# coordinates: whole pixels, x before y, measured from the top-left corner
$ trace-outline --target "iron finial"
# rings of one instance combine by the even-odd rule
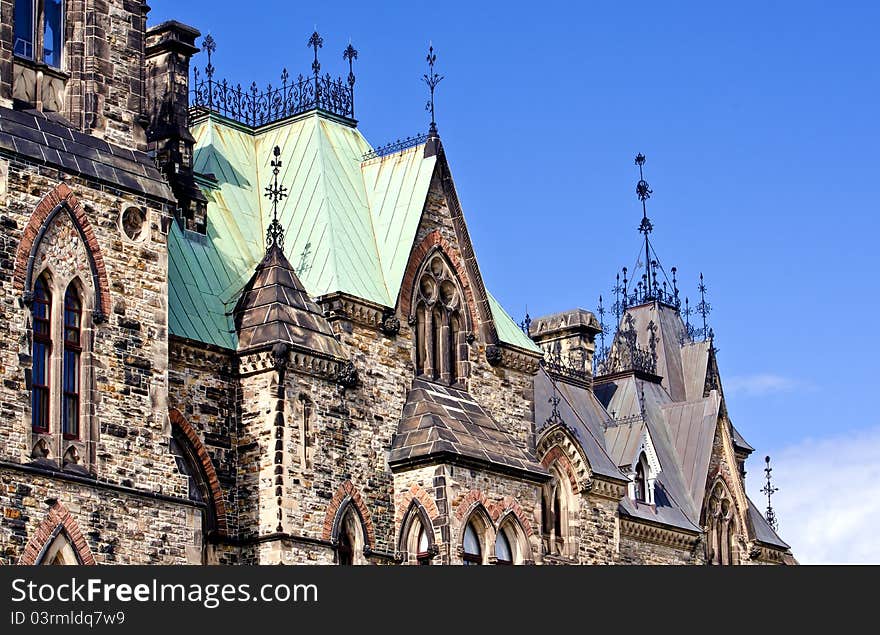
[[[710,339],[710,333],[711,331],[708,325],[708,316],[711,311],[711,305],[706,300],[707,288],[704,282],[704,278],[702,273],[700,273],[700,281],[698,286],[698,290],[700,294],[701,301],[696,308],[696,312],[701,315],[703,327],[702,328],[702,337],[705,339]]]
[[[426,109],[431,113],[431,122],[429,132],[429,136],[438,136],[435,118],[435,108],[434,95],[436,87],[444,78],[444,76],[439,75],[434,71],[434,67],[437,57],[434,51],[432,44],[429,44],[429,51],[426,60],[428,63],[428,73],[423,76],[423,80],[429,88],[430,94],[430,98],[426,105]]]
[[[278,177],[282,163],[280,156],[281,152],[280,147],[276,145],[273,150],[273,154],[274,158],[270,161],[270,166],[272,167],[273,179],[272,185],[266,187],[264,196],[271,200],[273,208],[273,219],[267,231],[266,244],[267,252],[273,248],[283,249],[283,229],[278,219],[278,203],[287,196],[287,187],[278,184]]]
[[[639,179],[636,190],[638,198],[641,202],[643,210],[643,217],[639,226],[638,231],[644,235],[645,249],[645,262],[647,282],[646,287],[649,294],[653,285],[653,278],[656,274],[652,275],[652,260],[650,255],[649,234],[653,231],[653,226],[647,215],[646,208],[646,200],[650,197],[653,192],[644,178],[643,167],[646,161],[646,156],[639,152],[634,160],[639,169]]]
[[[525,335],[530,337],[530,328],[532,321],[526,305],[526,310],[524,319],[520,324],[521,329]]]
[[[321,67],[318,58],[318,49],[323,47],[323,39],[315,29],[308,41],[307,46],[314,49],[314,57],[312,67],[314,78],[316,104],[320,103],[319,96],[319,75]]]
[[[772,468],[770,466],[770,456],[765,456],[765,463],[766,467],[764,469],[766,482],[761,492],[767,496],[767,508],[765,514],[765,518],[774,531],[778,531],[778,521],[776,517],[775,512],[772,507],[771,500],[772,495],[780,490],[778,487],[773,487],[771,479]]]
[[[343,53],[343,58],[348,61],[350,71],[348,77],[348,83],[351,88],[355,83],[355,76],[353,73],[353,60],[358,59],[358,51],[353,46],[350,41]]]

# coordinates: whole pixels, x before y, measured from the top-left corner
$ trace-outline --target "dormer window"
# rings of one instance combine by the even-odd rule
[[[630,498],[637,503],[655,505],[655,482],[661,470],[649,438],[646,436],[642,449],[632,467],[630,474]]]
[[[64,9],[63,0],[15,0],[14,11],[14,54],[18,57],[42,63],[57,69],[62,69],[64,34]]]

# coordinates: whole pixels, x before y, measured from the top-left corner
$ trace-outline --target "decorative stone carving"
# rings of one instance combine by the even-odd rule
[[[493,366],[497,366],[502,362],[503,358],[503,354],[501,348],[495,345],[490,345],[486,347],[486,358],[489,364]]]

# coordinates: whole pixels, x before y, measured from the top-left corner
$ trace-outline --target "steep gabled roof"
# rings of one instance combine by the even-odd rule
[[[171,334],[226,348],[236,349],[237,343],[231,314],[242,290],[264,253],[263,237],[271,217],[271,207],[261,194],[271,175],[272,147],[281,147],[282,173],[278,176],[290,195],[279,204],[279,218],[285,230],[284,254],[312,299],[339,291],[384,306],[394,306],[437,161],[437,154],[426,153],[424,144],[364,162],[363,155],[372,149],[356,128],[315,111],[255,130],[215,115],[204,116],[191,128],[195,140],[194,167],[209,204],[206,237],[173,226],[169,234],[169,318]],[[534,344],[522,336],[512,319],[492,299],[489,306],[501,340],[534,351]]]

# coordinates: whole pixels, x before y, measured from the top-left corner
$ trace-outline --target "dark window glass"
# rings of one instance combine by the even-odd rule
[[[354,553],[352,541],[348,531],[345,530],[341,532],[338,548],[338,565],[350,566],[354,564]]]
[[[35,29],[34,20],[35,16],[34,5],[34,0],[15,0],[14,11],[14,54],[18,56],[33,59],[34,55],[34,37]]]
[[[504,531],[499,531],[496,538],[495,547],[496,563],[499,565],[509,565],[513,564],[512,550],[508,539]]]
[[[33,360],[32,379],[32,427],[35,432],[49,432],[49,396],[51,337],[51,296],[43,279],[39,279],[35,285],[32,305],[33,325],[33,339],[32,356]]]
[[[66,438],[79,438],[80,382],[81,330],[82,304],[77,290],[72,284],[65,293],[64,314],[64,352],[63,363],[62,432]]]
[[[646,501],[647,488],[646,485],[645,472],[642,460],[640,459],[636,467],[635,486],[635,499],[638,501]]]
[[[477,533],[470,522],[466,527],[463,538],[463,559],[465,565],[478,565],[482,564],[482,560],[480,542]]]
[[[43,41],[43,60],[47,65],[61,69],[62,46],[63,40],[63,5],[62,0],[43,0],[44,4]]]

